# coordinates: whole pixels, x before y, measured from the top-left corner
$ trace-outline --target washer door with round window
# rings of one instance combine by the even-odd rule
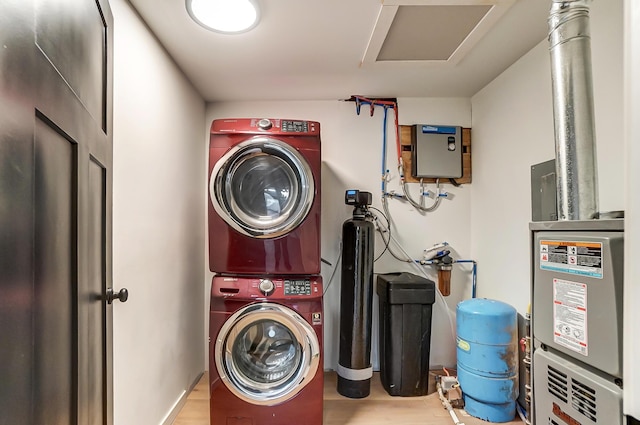
[[[233,314],[225,323],[218,334],[215,345],[215,364],[222,381],[233,394],[244,401],[259,405],[275,405],[291,399],[315,376],[319,364],[320,356],[319,342],[313,328],[296,312],[282,305],[264,302],[247,306]]]
[[[233,147],[217,162],[212,171],[209,188],[212,203],[215,210],[226,223],[242,234],[257,238],[273,238],[281,236],[293,230],[304,221],[312,205],[315,190],[312,172],[306,160],[298,151],[282,141],[269,137],[255,137]]]

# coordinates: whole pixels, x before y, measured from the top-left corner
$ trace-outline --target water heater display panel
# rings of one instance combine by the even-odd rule
[[[412,127],[412,175],[416,178],[459,178],[463,176],[462,157],[462,128],[458,126],[442,126],[419,124]]]

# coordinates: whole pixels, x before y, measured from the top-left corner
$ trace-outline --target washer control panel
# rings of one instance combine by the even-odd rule
[[[311,295],[311,283],[309,279],[303,279],[299,280],[284,280],[284,295]]]
[[[268,298],[273,300],[277,299],[304,298],[306,299],[322,297],[323,291],[323,286],[321,276],[294,276],[280,277],[276,276],[262,277],[248,277],[214,276],[212,284],[212,294],[218,296],[236,298],[248,298],[252,299]]]

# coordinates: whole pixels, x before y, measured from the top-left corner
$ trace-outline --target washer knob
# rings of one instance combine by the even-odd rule
[[[273,282],[271,280],[267,279],[262,279],[259,285],[259,290],[266,296],[268,296],[272,294],[275,290],[275,286]]]
[[[268,119],[261,119],[258,123],[258,127],[263,130],[267,130],[271,129],[273,125],[271,121]]]

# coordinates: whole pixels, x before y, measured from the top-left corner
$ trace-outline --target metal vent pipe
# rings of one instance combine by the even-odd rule
[[[552,86],[556,155],[556,167],[559,220],[585,220],[598,218],[598,194],[592,77],[588,2],[584,0],[553,0],[548,21],[549,25],[549,39],[552,73]]]

